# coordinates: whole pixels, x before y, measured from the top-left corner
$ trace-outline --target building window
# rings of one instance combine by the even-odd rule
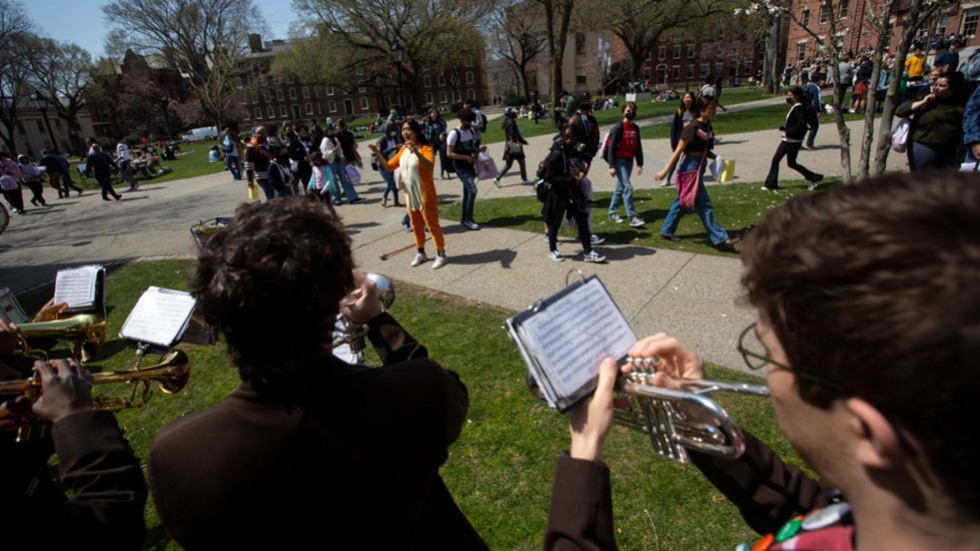
[[[802,11],[802,14],[800,20],[800,25],[805,28],[809,26],[810,11],[808,7]]]
[[[330,86],[326,87],[326,93],[328,96],[332,96],[335,95],[335,90],[333,86]]]
[[[288,74],[285,80],[287,84],[293,84],[294,82],[294,77],[292,74]]]
[[[305,99],[309,99],[310,97],[310,90],[308,86],[304,86],[302,89],[303,98]]]
[[[582,56],[586,54],[586,38],[584,34],[580,33],[575,33],[575,54],[578,56]]]
[[[446,80],[443,74],[439,74],[437,77],[437,82],[438,86],[445,86],[446,84]]]
[[[805,60],[806,56],[806,42],[801,42],[803,43],[798,43],[797,61],[801,62]]]
[[[474,73],[471,71],[467,71],[465,75],[465,83],[468,84],[473,84],[474,82]]]
[[[819,11],[818,18],[818,24],[826,24],[828,17],[828,13],[825,4],[821,4]]]
[[[277,89],[276,90],[276,99],[280,101],[284,101],[284,93],[283,89],[279,88]]]
[[[246,108],[243,113],[243,120],[249,120],[250,118],[250,114]]]
[[[710,65],[706,63],[704,63],[700,65],[700,76],[701,78],[705,78],[709,75],[710,71]]]
[[[332,100],[329,100],[327,104],[328,106],[328,112],[333,113],[337,112],[337,105],[336,101]]]
[[[365,97],[361,97],[360,100],[360,106],[362,111],[367,111],[369,108],[369,103],[367,98]]]
[[[694,58],[696,55],[696,45],[694,44],[688,44],[687,49],[687,57],[689,60]]]
[[[839,6],[839,10],[838,17],[842,19],[846,17],[848,12],[849,6],[849,0],[840,0]]]
[[[272,96],[270,91],[268,90],[263,90],[263,96],[266,102],[271,102],[272,100]]]
[[[312,103],[306,103],[305,106],[307,115],[313,115],[313,107]]]
[[[253,103],[259,103],[259,97],[257,93],[256,92],[252,92],[250,96],[252,104]]]
[[[367,87],[363,86],[362,86],[358,88],[358,92],[361,93],[366,93],[367,91]]]
[[[691,79],[695,77],[695,65],[691,64],[692,65],[687,65],[687,72],[686,77],[687,79]]]
[[[262,117],[262,109],[258,107],[254,109],[254,118],[259,121]]]
[[[455,100],[457,101],[461,101],[462,99],[462,95],[460,91],[458,90],[456,90],[454,96],[455,94]]]
[[[431,92],[425,92],[424,95],[424,99],[425,103],[430,105],[434,103],[434,101],[433,96]]]
[[[294,100],[298,98],[297,93],[295,88],[290,88],[289,91],[289,95],[291,100]]]
[[[576,84],[585,84],[587,83],[587,79],[585,75],[576,75]]]
[[[424,75],[423,79],[423,83],[424,87],[428,88],[432,86],[431,76],[429,75]]]
[[[279,107],[280,117],[285,118],[289,116],[288,111],[285,105],[280,105]]]
[[[449,101],[448,100],[447,94],[445,91],[441,91],[439,94],[440,99],[440,103],[445,104]]]
[[[980,18],[980,8],[973,8],[964,10],[963,15],[962,31],[961,34],[969,36],[972,36],[976,34],[977,25]]]
[[[936,34],[940,36],[946,36],[946,30],[948,23],[948,15],[944,14],[938,17],[936,29]]]
[[[677,60],[680,59],[681,55],[681,51],[682,49],[680,45],[674,45],[673,48],[673,59]]]
[[[680,78],[680,70],[679,66],[674,65],[671,69],[671,79],[674,81],[678,81]]]
[[[268,105],[267,110],[267,114],[270,119],[275,117],[275,111],[273,107]]]
[[[467,91],[467,95],[468,99],[475,101],[476,99],[475,89],[468,89]]]
[[[658,60],[663,62],[666,58],[666,46],[661,45],[658,49]]]
[[[649,67],[644,67],[642,71],[642,78],[645,80],[650,80],[651,76],[651,71]]]

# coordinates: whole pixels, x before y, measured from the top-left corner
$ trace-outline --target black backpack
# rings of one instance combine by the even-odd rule
[[[967,80],[975,82],[980,81],[980,49],[978,49],[972,53],[965,64],[961,67],[961,71]]]

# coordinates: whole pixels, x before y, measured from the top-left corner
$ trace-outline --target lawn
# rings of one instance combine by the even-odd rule
[[[628,244],[698,253],[731,256],[735,254],[718,252],[708,244],[706,234],[696,214],[692,211],[683,217],[675,235],[681,239],[680,243],[659,239],[659,231],[671,204],[678,197],[674,187],[636,188],[633,194],[637,216],[646,222],[645,227],[635,228],[611,222],[606,215],[611,197],[609,192],[596,193],[593,198],[592,231],[606,239],[608,243]],[[762,192],[758,183],[743,183],[708,187],[716,219],[732,236],[741,236],[757,224],[771,210],[797,194],[806,193],[807,182],[803,180],[780,181],[781,192]],[[477,208],[477,219],[481,225],[543,233],[543,221],[540,204],[533,195],[532,186],[527,186],[528,196],[481,200]],[[440,205],[440,218],[450,220],[460,219],[461,203]],[[565,236],[567,242],[577,242],[577,232],[563,226],[558,236]],[[827,178],[817,189],[825,189],[838,183],[840,178]]]
[[[524,385],[524,368],[514,347],[500,326],[511,312],[396,282],[398,299],[390,311],[429,348],[430,355],[448,369],[458,372],[468,387],[471,403],[466,425],[441,472],[461,508],[492,549],[508,550],[541,548],[553,470],[559,451],[568,448],[568,431],[563,417],[532,398]],[[732,506],[694,469],[654,457],[649,441],[642,435],[617,426],[608,440],[604,459],[611,468],[618,542],[622,549],[732,549],[739,541],[754,539]],[[184,345],[193,365],[190,383],[181,393],[168,397],[157,392],[145,407],[117,414],[137,455],[145,461],[152,436],[164,425],[182,415],[218,403],[237,385],[237,372],[226,363],[222,346],[204,347]],[[130,264],[109,271],[108,335],[114,336],[141,293],[149,285],[183,289],[186,276],[193,268],[192,261],[162,261]],[[769,400],[746,397],[728,397],[719,401],[750,430],[783,454],[798,462],[779,432]],[[91,369],[121,370],[131,368],[135,354],[121,341],[111,336],[104,347],[101,359]],[[145,512],[150,536],[145,549],[178,549],[161,528],[151,501]],[[20,298],[26,309],[34,311],[52,291],[48,288]],[[708,370],[712,378],[758,381],[718,368]],[[373,353],[367,363],[378,365]],[[100,385],[97,393],[111,390]]]

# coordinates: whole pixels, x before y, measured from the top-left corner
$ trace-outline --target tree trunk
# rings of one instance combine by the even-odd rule
[[[888,46],[891,36],[891,27],[887,24],[897,0],[888,0],[882,7],[879,15],[874,15],[873,19],[877,33],[877,38],[873,63],[873,71],[869,85],[865,116],[865,127],[863,131],[858,171],[858,179],[867,178],[871,173],[870,167],[871,159],[871,149],[874,139],[874,116],[877,106],[877,85],[880,79],[882,68],[884,51]],[[866,2],[866,11],[873,13],[873,6],[870,0]]]
[[[830,68],[834,84],[834,108],[833,112],[835,122],[839,135],[842,178],[844,184],[850,184],[853,179],[851,167],[850,142],[850,131],[844,119],[844,114],[841,108],[844,94],[840,84],[840,52],[842,48],[838,46],[837,42],[835,7],[832,0],[825,0],[826,11],[830,14],[829,21],[830,25],[829,32],[829,39],[833,41],[832,46],[835,55],[831,58]]]
[[[771,21],[770,27],[765,37],[764,74],[767,94],[779,94],[779,82],[780,70],[778,66],[778,54],[782,21],[781,17],[775,15]]]

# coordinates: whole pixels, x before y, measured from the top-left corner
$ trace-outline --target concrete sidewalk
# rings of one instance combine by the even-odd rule
[[[610,259],[606,265],[584,264],[577,244],[564,242],[560,246],[568,261],[558,264],[547,258],[542,234],[486,227],[471,232],[452,220],[443,220],[450,263],[436,272],[429,263],[415,269],[408,266],[414,254],[412,249],[383,262],[378,255],[412,243],[412,238],[398,226],[404,210],[379,206],[383,183],[368,167],[358,191],[366,201],[337,208],[352,235],[357,262],[363,269],[427,287],[516,311],[562,288],[570,269],[600,276],[640,337],[656,331],[670,332],[702,352],[707,360],[736,369],[743,365],[734,345],[740,330],[754,320],[750,310],[736,305],[741,269],[739,259],[625,245],[604,245],[597,248]],[[229,214],[246,198],[244,182],[232,182],[227,172],[215,175],[142,187],[138,192],[123,193],[123,202],[103,202],[96,190],[68,199],[49,198],[50,208],[32,208],[23,216],[14,215],[9,228],[0,236],[0,287],[9,286],[15,293],[52,281],[57,269],[80,264],[125,261],[146,257],[193,256],[197,251],[188,229],[201,220]],[[738,181],[762,181],[779,138],[775,130],[728,136],[717,149],[720,154],[738,161]],[[818,151],[802,153],[800,162],[829,176],[839,174],[835,131],[827,124],[817,137]],[[636,188],[653,187],[652,175],[667,156],[667,140],[643,140],[648,170],[633,180]],[[519,184],[520,176],[512,171],[499,190],[489,181],[479,182],[480,199],[531,194],[530,187]],[[549,149],[550,136],[532,138],[527,148],[529,176]],[[459,201],[462,192],[458,180],[436,181],[442,202]],[[596,190],[611,191],[615,184],[605,169],[591,171]],[[663,220],[650,220],[637,232],[657,232]],[[489,150],[499,162],[504,144],[493,144]],[[492,222],[481,218],[479,201],[474,212],[479,223]],[[901,169],[905,159],[893,157],[894,169]],[[715,206],[724,225],[724,204]],[[179,171],[179,161],[170,164]]]

